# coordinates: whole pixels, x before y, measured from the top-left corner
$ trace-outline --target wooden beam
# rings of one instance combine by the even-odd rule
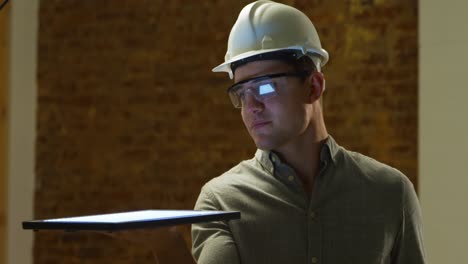
[[[7,188],[7,170],[6,166],[7,162],[7,140],[8,122],[7,118],[8,104],[8,90],[9,82],[8,78],[9,74],[9,47],[8,43],[9,35],[9,20],[10,12],[9,3],[0,10],[0,264],[6,263],[6,236]]]

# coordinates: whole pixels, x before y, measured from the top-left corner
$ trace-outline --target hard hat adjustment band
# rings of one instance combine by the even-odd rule
[[[306,55],[301,52],[297,50],[291,50],[293,49],[289,50],[285,50],[263,53],[252,56],[236,61],[232,62],[230,66],[233,73],[234,73],[237,68],[241,66],[254,61],[269,60],[273,60],[292,61],[297,60],[303,56]]]

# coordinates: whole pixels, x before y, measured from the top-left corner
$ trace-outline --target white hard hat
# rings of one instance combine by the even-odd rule
[[[233,74],[231,67],[231,63],[261,54],[278,51],[295,50],[304,55],[310,56],[317,65],[321,66],[325,65],[328,60],[329,56],[326,50],[322,49],[319,37],[314,26],[308,17],[300,11],[290,6],[266,0],[261,0],[249,4],[242,9],[236,22],[231,30],[228,42],[228,48],[225,58],[225,62],[214,68],[212,72],[227,72],[232,80]]]

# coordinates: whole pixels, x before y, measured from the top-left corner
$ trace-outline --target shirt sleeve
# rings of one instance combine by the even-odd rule
[[[226,264],[239,264],[240,262],[236,245],[233,239],[228,223],[225,221],[217,221],[215,222],[209,222],[193,224],[192,227],[192,253],[198,264],[217,264],[221,263]],[[194,210],[223,210],[219,205],[208,187],[204,185],[198,198]]]
[[[403,177],[402,200],[402,218],[401,225],[393,251],[393,259],[392,263],[397,264],[422,264],[426,263],[426,260],[423,242],[422,222],[421,211],[419,204],[419,202],[412,184],[407,177]]]

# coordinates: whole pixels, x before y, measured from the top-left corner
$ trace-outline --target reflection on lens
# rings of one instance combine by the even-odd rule
[[[267,95],[274,92],[275,91],[271,83],[267,83],[269,84],[261,84],[258,89],[258,92],[260,96]]]

